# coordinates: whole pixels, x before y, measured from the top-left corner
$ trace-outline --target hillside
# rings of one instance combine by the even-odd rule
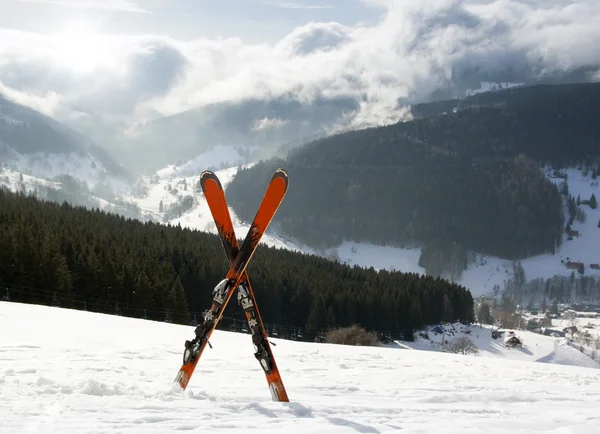
[[[253,356],[250,336],[217,330],[211,340],[213,348],[206,351],[185,394],[176,390],[172,382],[181,362],[183,343],[194,332],[192,327],[56,308],[0,302],[0,317],[10,333],[0,335],[0,407],[2,432],[8,434],[39,430],[46,432],[159,432],[183,430],[194,432],[248,432],[249,426],[262,432],[326,432],[344,433],[449,432],[531,433],[561,430],[587,434],[595,433],[599,421],[597,409],[600,370],[582,367],[527,362],[501,357],[478,357],[391,348],[359,347],[294,342],[273,338],[275,354],[291,403],[272,403],[261,369]]]
[[[9,289],[18,302],[50,303],[56,295],[66,307],[80,306],[86,303],[92,311],[111,312],[120,304],[124,316],[139,316],[145,311],[155,320],[160,310],[170,309],[174,322],[187,324],[191,314],[200,316],[211,302],[211,290],[227,273],[227,260],[217,236],[175,226],[136,221],[97,210],[92,211],[64,204],[50,203],[0,190],[0,245],[0,287]],[[465,288],[440,279],[396,272],[378,273],[374,270],[350,267],[317,257],[261,246],[247,268],[258,295],[264,299],[259,310],[267,321],[289,328],[298,327],[305,328],[305,337],[311,339],[329,327],[359,324],[368,329],[388,332],[395,336],[402,336],[405,330],[443,320],[473,320],[473,298]]]
[[[465,337],[471,341],[477,351],[472,356],[528,362],[533,362],[579,366],[600,369],[600,364],[572,346],[567,338],[546,336],[541,334],[523,330],[514,330],[515,335],[522,341],[522,346],[510,348],[504,344],[504,338],[493,339],[491,335],[492,329],[497,329],[488,325],[473,325],[467,326],[460,323],[441,326],[445,333],[431,331],[436,327],[428,327],[427,338],[419,337],[413,342],[399,342],[403,348],[426,351],[448,352],[447,345],[458,339]],[[561,321],[552,321],[561,329]],[[513,330],[503,330],[505,334]]]
[[[186,171],[189,166],[184,165],[183,177],[172,168],[159,171],[155,177],[144,178],[149,188],[143,196],[124,198],[139,207],[147,218],[192,229],[216,233],[210,212],[201,192],[192,191],[191,186],[196,184],[199,178]],[[282,232],[275,221],[261,243],[269,246],[326,257],[352,266],[373,267],[378,270],[400,271],[423,274],[427,271],[419,264],[422,248],[418,247],[405,248],[379,245],[364,242],[346,241],[328,249],[315,249]],[[568,241],[568,235],[562,230],[555,253],[542,254],[519,260],[528,282],[539,278],[548,279],[556,275],[568,277],[574,271],[566,266],[567,258],[577,258],[585,263],[585,276],[600,278],[600,272],[589,267],[600,259],[594,257],[595,245],[600,245],[600,230],[595,226],[600,218],[600,212],[583,205],[587,218],[585,223],[575,222],[572,230],[579,230],[579,236]],[[502,289],[507,281],[513,278],[515,261],[469,251],[467,255],[467,267],[455,281],[469,289],[474,296],[490,293],[496,288]],[[587,199],[594,192],[600,196],[591,172],[584,173],[574,167],[563,171],[567,174],[570,194]],[[191,207],[184,211],[176,207],[181,212],[170,216],[159,210],[161,200],[165,209],[184,200],[187,195],[192,196]],[[238,237],[247,232],[249,224],[238,217],[234,208],[229,207]],[[240,168],[235,167],[216,171],[226,189]],[[219,165],[219,160],[204,159],[200,157],[196,161],[198,171],[209,166]],[[547,169],[545,177],[559,187],[564,179],[554,177],[553,170]],[[566,224],[570,216],[564,204],[561,213]],[[290,192],[297,187],[296,178],[290,177]],[[188,192],[181,188],[184,182],[189,186]],[[170,193],[168,186],[180,187]]]
[[[248,99],[240,101],[210,104],[170,116],[157,119],[131,129],[128,134],[116,142],[117,147],[132,166],[158,170],[166,164],[174,164],[191,160],[199,154],[211,151],[214,147],[225,146],[252,149],[243,155],[243,163],[247,163],[271,156],[276,152],[287,152],[287,142],[290,146],[306,137],[324,133],[343,120],[343,114],[347,111],[357,110],[358,102],[348,98],[316,98],[312,103],[301,103],[292,94],[273,99]],[[230,163],[235,162],[229,157]]]
[[[515,260],[545,254],[554,254],[561,244],[564,223],[559,190],[539,168],[541,162],[560,167],[585,160],[591,174],[597,174],[600,132],[592,116],[600,106],[600,85],[545,86],[519,88],[471,97],[476,101],[490,106],[475,106],[444,115],[343,134],[319,140],[291,151],[285,160],[268,160],[238,173],[228,189],[231,204],[242,219],[250,220],[251,203],[257,200],[258,186],[272,167],[283,166],[297,183],[276,218],[282,232],[314,248],[331,248],[347,241],[407,248],[423,248],[419,265],[432,274],[457,279],[467,263],[468,252]]]
[[[64,175],[74,178],[78,182],[87,183],[89,188],[98,188],[122,193],[135,178],[105,150],[75,131],[47,116],[30,108],[11,101],[0,95],[0,151],[1,165],[12,171],[51,182]]]

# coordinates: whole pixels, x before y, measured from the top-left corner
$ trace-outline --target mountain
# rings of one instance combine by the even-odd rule
[[[113,181],[130,182],[132,178],[124,167],[120,164],[104,149],[68,127],[37,111],[11,101],[0,94],[0,154],[4,164],[13,169],[34,176],[44,178],[53,178],[62,174],[67,174],[94,184],[112,179]]]
[[[289,152],[286,160],[269,160],[240,171],[228,187],[227,194],[238,216],[247,222],[252,216],[251,204],[257,203],[265,176],[276,166],[284,167],[295,182],[275,219],[282,233],[316,248],[332,248],[346,241],[422,249],[419,264],[432,274],[459,278],[468,263],[469,251],[513,261],[543,254],[555,254],[562,244],[566,220],[563,214],[563,204],[569,197],[560,186],[552,182],[541,169],[540,164],[551,164],[557,167],[583,163],[591,176],[600,172],[600,126],[595,119],[600,106],[600,84],[523,87],[472,96],[459,110],[439,115],[432,114],[410,122],[346,133],[318,140]]]
[[[238,102],[226,102],[211,104],[170,116],[158,119],[128,130],[128,135],[120,138],[119,147],[124,150],[123,157],[133,164],[156,170],[167,164],[175,164],[185,162],[217,146],[225,146],[238,147],[244,158],[244,163],[270,156],[275,152],[287,151],[287,146],[294,146],[305,138],[323,135],[336,124],[343,122],[344,113],[358,109],[356,100],[345,98],[330,99],[318,98],[313,102],[305,104],[290,96],[266,100],[251,99]]]
[[[34,195],[39,198],[61,203],[65,201],[90,208],[98,208],[117,213],[130,217],[140,217],[139,210],[133,205],[119,201],[118,196],[128,193],[135,179],[131,174],[104,149],[68,127],[37,111],[6,99],[0,95],[0,185],[10,190]]]

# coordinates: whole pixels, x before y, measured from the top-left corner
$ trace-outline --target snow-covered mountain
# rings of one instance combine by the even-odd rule
[[[201,153],[207,152],[220,145],[229,147],[252,148],[252,160],[246,158],[245,162],[254,161],[271,156],[276,152],[284,153],[286,144],[293,145],[298,141],[308,137],[323,135],[337,125],[349,121],[343,116],[358,109],[358,102],[349,98],[318,99],[309,103],[300,102],[294,95],[288,96],[272,99],[251,99],[240,101],[230,101],[206,105],[170,116],[161,118],[127,128],[121,136],[116,137],[113,144],[127,161],[131,165],[155,170],[167,164],[174,164],[179,161],[187,161]]]
[[[172,167],[159,171],[155,176],[144,178],[143,195],[123,197],[125,201],[136,204],[147,218],[175,225],[216,233],[210,212],[201,192],[195,189],[202,169],[217,165],[218,161],[208,154],[204,154],[180,168]],[[526,281],[541,277],[548,278],[557,275],[569,276],[574,270],[566,265],[570,262],[583,262],[585,275],[600,276],[600,270],[591,268],[592,264],[600,264],[600,229],[598,225],[600,218],[600,208],[594,210],[584,205],[586,217],[584,222],[575,221],[571,229],[578,231],[578,236],[570,237],[564,232],[562,245],[558,247],[555,254],[548,254],[522,259],[520,263],[524,270]],[[424,274],[425,270],[418,265],[421,249],[405,249],[347,241],[333,249],[317,251],[279,233],[274,223],[263,239],[265,244],[311,254],[321,255],[351,265]],[[513,277],[514,261],[481,255],[472,251],[468,267],[457,282],[470,289],[474,296],[491,293],[497,284],[502,289],[506,281]],[[567,169],[569,193],[575,197],[580,196],[582,200],[587,199],[594,193],[600,198],[600,190],[597,180],[593,180],[591,174],[575,168]],[[241,222],[234,210],[230,208],[238,236],[243,237],[249,227],[249,222]],[[225,188],[240,167],[216,171]],[[547,177],[557,184],[563,182],[563,178],[555,178],[551,170],[547,169]],[[568,212],[565,206],[565,221],[568,221]],[[182,208],[181,204],[185,201],[187,205]]]
[[[492,346],[475,356],[403,349],[399,344],[388,347],[361,347],[291,341],[273,338],[273,351],[291,402],[272,402],[262,371],[254,356],[250,335],[216,330],[212,336],[213,349],[205,351],[185,393],[172,383],[181,362],[183,343],[193,335],[193,327],[73,310],[0,301],[0,318],[7,333],[0,333],[0,431],[4,434],[30,432],[93,433],[156,433],[180,431],[222,433],[246,433],[250,430],[271,433],[413,433],[420,432],[453,433],[476,432],[497,433],[576,432],[580,434],[596,433],[600,419],[598,414],[600,370],[587,367],[590,361],[573,349],[553,346],[554,339],[543,336],[524,337],[525,348],[506,350]]]
[[[3,166],[17,172],[39,178],[51,180],[65,174],[85,183],[92,189],[96,184],[104,184],[120,192],[134,178],[103,149],[64,125],[41,113],[0,96],[0,158]]]

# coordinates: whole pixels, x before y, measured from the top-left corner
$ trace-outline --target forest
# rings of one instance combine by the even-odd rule
[[[550,278],[536,278],[526,282],[517,278],[508,279],[502,292],[502,298],[510,300],[515,305],[520,305],[528,308],[541,305],[548,306],[553,302],[562,303],[585,302],[598,304],[600,301],[600,278],[596,276],[591,276],[581,275],[574,271],[568,276],[560,275],[556,275]]]
[[[432,103],[415,107],[415,120],[382,127],[363,129],[320,139],[290,151],[285,159],[266,160],[248,169],[240,170],[227,189],[229,199],[238,216],[248,221],[253,217],[253,204],[257,202],[267,173],[276,167],[283,167],[290,175],[290,192],[275,220],[282,233],[293,237],[314,248],[333,247],[346,240],[404,247],[418,246],[424,248],[420,263],[432,275],[447,277],[459,275],[465,264],[466,251],[471,250],[508,259],[519,259],[537,254],[553,253],[560,244],[564,226],[561,195],[558,188],[546,178],[542,166],[560,168],[580,162],[590,166],[600,163],[600,125],[595,118],[600,108],[600,84],[524,87],[474,96],[461,101]]]
[[[227,273],[227,259],[217,236],[180,227],[140,221],[78,206],[42,201],[35,197],[0,189],[0,287],[6,289],[12,301],[53,305],[53,300],[58,299],[62,307],[110,313],[117,311],[122,315],[164,321],[167,309],[173,322],[187,325],[194,315],[199,319],[202,311],[210,306],[212,289]],[[398,337],[406,331],[444,320],[473,321],[473,300],[470,292],[461,286],[433,277],[352,267],[318,257],[260,245],[247,270],[265,323],[305,328],[305,337],[309,339],[330,328],[358,324],[368,329]],[[241,311],[233,298],[225,313],[228,318],[242,318]]]

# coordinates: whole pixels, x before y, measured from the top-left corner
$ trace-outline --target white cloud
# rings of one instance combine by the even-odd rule
[[[284,119],[264,117],[254,123],[253,130],[258,131],[274,128],[280,127],[290,122]]]
[[[25,33],[0,34],[0,77],[6,86],[27,94],[33,89],[36,95],[58,95],[53,103],[88,109],[136,122],[162,115],[168,115],[209,103],[246,98],[291,95],[303,103],[319,98],[350,97],[360,101],[358,112],[348,114],[347,122],[357,127],[393,122],[408,115],[398,103],[399,97],[414,100],[425,98],[442,86],[458,88],[477,87],[479,80],[526,81],[555,72],[565,72],[591,64],[600,65],[600,2],[588,0],[573,1],[561,0],[402,0],[364,0],[387,8],[385,17],[375,25],[344,26],[338,23],[310,23],[296,29],[277,43],[249,45],[237,38],[183,42],[160,36],[89,38],[95,48],[88,53],[105,56],[101,62],[89,54],[82,58],[96,68],[73,71],[65,60],[53,55],[58,49],[51,38]],[[81,44],[71,47],[73,61],[77,61],[79,49],[85,54]]]
[[[274,1],[265,0],[263,3],[269,5],[277,7],[285,8],[298,9],[322,9],[333,8],[333,5],[314,5],[303,3],[296,2]]]
[[[34,93],[18,91],[10,88],[4,85],[0,79],[0,95],[1,95],[15,103],[23,105],[34,109],[48,116],[52,116],[60,105],[62,101],[62,97],[57,93],[50,91],[40,95]]]
[[[129,0],[18,0],[16,1],[31,3],[45,3],[74,8],[85,9],[100,9],[121,11],[126,12],[143,13],[147,13],[149,12],[133,1]]]

